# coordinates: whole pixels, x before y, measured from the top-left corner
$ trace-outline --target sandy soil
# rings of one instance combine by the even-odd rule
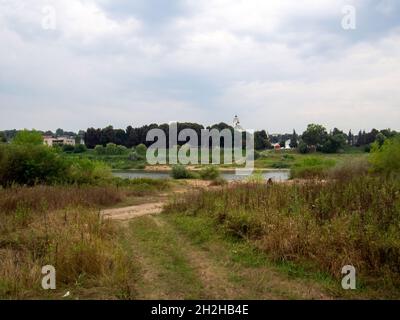
[[[121,208],[102,210],[101,214],[103,217],[115,220],[126,220],[146,215],[161,213],[164,202],[157,202],[155,203],[149,203],[133,206]]]

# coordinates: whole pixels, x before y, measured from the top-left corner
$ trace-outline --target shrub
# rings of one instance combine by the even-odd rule
[[[75,147],[73,152],[76,153],[83,153],[87,151],[87,147],[83,144],[77,144]]]
[[[75,151],[75,147],[71,145],[65,144],[62,147],[62,151],[67,153],[71,153]]]
[[[207,166],[203,168],[199,171],[199,173],[200,177],[205,180],[214,180],[220,177],[220,173],[219,169],[215,166]]]
[[[30,131],[26,129],[25,130],[19,131],[16,135],[12,141],[13,144],[20,145],[42,145],[43,143],[43,138],[42,134],[34,130]]]
[[[98,155],[104,155],[105,153],[105,148],[101,145],[96,145],[95,149],[94,147],[94,152]]]
[[[139,144],[139,145],[135,147],[135,151],[137,155],[144,157],[146,156],[147,151],[147,147],[143,144]]]
[[[112,178],[112,176],[110,168],[102,162],[85,159],[72,159],[70,161],[67,174],[64,180],[69,183],[84,184],[96,184]]]
[[[331,159],[324,159],[313,157],[303,159],[301,162],[295,164],[291,170],[291,178],[315,179],[318,178],[318,179],[325,178],[327,174],[327,170],[332,167],[337,163]]]
[[[35,145],[31,144],[21,145],[4,145],[0,146],[0,159],[1,163],[0,168],[0,184],[4,186],[10,185],[14,183],[21,184],[33,185],[36,183],[54,183],[64,181],[67,171],[68,163],[57,152],[43,145]]]
[[[43,145],[31,145],[0,145],[0,185],[5,186],[9,186],[13,184],[30,185],[41,184],[70,183],[75,183],[80,184],[84,183],[95,184],[111,178],[111,171],[104,163],[83,159],[76,158],[70,159],[64,157],[54,149]]]
[[[310,149],[309,151],[309,148],[305,142],[301,141],[298,146],[298,149],[299,153],[304,154],[309,153]]]
[[[174,179],[190,179],[194,177],[193,173],[190,172],[185,166],[181,165],[175,165],[172,167],[172,171],[171,174]]]
[[[382,291],[388,287],[400,293],[400,228],[399,218],[400,198],[400,184],[398,179],[367,175],[362,175],[348,179],[329,180],[324,183],[309,182],[298,184],[284,184],[244,183],[231,185],[215,190],[205,190],[200,193],[187,195],[171,204],[166,211],[182,214],[209,217],[216,229],[244,239],[267,254],[276,261],[292,261],[307,265],[313,264],[312,268],[329,273],[336,278],[340,278],[343,265],[350,264],[356,267],[361,282],[377,286]]]
[[[396,137],[385,140],[382,146],[380,148],[379,143],[375,142],[372,146],[372,152],[370,156],[370,161],[374,170],[377,172],[381,172],[387,174],[400,174],[400,136],[396,136]]]

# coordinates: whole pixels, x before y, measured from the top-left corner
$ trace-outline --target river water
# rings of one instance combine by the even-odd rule
[[[129,170],[123,171],[117,170],[119,171],[113,171],[114,176],[131,179],[140,178],[166,179],[171,178],[170,172],[156,172],[141,170]],[[288,180],[290,174],[289,170],[266,170],[261,172],[261,174],[265,180],[271,179],[275,181],[281,181]],[[228,181],[238,181],[246,179],[249,176],[237,175],[236,176],[235,171],[221,171],[221,177]]]

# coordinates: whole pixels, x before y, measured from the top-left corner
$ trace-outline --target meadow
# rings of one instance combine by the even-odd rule
[[[202,167],[195,178],[184,166],[173,167],[172,172],[176,180],[137,179],[129,180],[112,177],[110,168],[97,156],[96,162],[84,157],[76,158],[40,145],[1,145],[0,151],[0,299],[124,299],[153,298],[259,299],[400,298],[400,178],[400,138],[387,140],[383,145],[374,145],[371,154],[351,150],[342,154],[329,155],[316,153],[303,155],[288,151],[264,151],[255,162],[267,167],[279,162],[289,163],[294,180],[283,183],[266,183],[255,176],[242,183],[223,183],[216,167]],[[106,219],[100,214],[101,210],[152,203],[165,204],[160,215],[150,214],[122,222]],[[50,264],[57,269],[57,290],[46,291],[41,288],[41,267]],[[351,264],[357,269],[357,290],[346,291],[341,288],[342,268]],[[186,178],[204,179],[210,181],[191,181]]]

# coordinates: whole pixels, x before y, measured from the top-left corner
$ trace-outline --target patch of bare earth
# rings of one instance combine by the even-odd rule
[[[101,215],[105,218],[116,220],[127,220],[147,215],[161,213],[164,202],[156,202],[154,203],[148,203],[127,207],[121,208],[109,209],[101,211]]]

